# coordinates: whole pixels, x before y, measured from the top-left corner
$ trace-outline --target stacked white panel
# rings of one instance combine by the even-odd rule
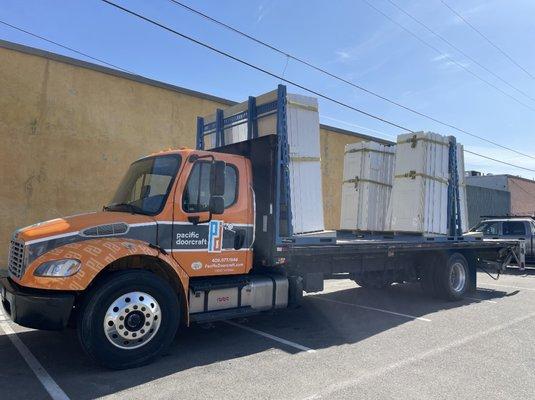
[[[341,229],[368,231],[383,231],[387,229],[386,215],[391,192],[395,154],[395,146],[387,146],[374,142],[362,142],[350,144],[345,146],[340,225]]]
[[[442,136],[434,133],[400,134],[397,141],[394,178],[388,213],[390,230],[400,232],[411,232],[427,234],[446,234],[448,225],[447,217],[449,141],[448,137]]]
[[[321,166],[320,161],[320,139],[318,106],[317,99],[295,94],[287,94],[287,127],[290,157],[290,186],[292,218],[293,229],[295,233],[311,232],[324,230]]]
[[[302,233],[320,231],[324,230],[322,184],[320,158],[320,142],[318,104],[315,98],[292,94],[287,94],[286,102],[287,110],[287,130],[290,158],[289,172],[292,221],[294,233]],[[258,115],[258,137],[277,133],[277,115],[272,110],[264,114]],[[247,124],[243,123],[238,125],[229,127],[224,130],[225,144],[229,144],[247,140]],[[247,110],[248,102],[242,102],[224,110],[223,114],[224,118],[233,116]],[[256,97],[256,104],[261,105],[277,100],[277,90]],[[215,134],[205,136],[205,150],[215,147]],[[205,118],[205,123],[215,122],[215,114]]]
[[[457,150],[456,148],[457,158],[458,184],[459,186],[460,211],[461,219],[461,228],[463,233],[467,232],[469,228],[468,223],[468,209],[467,205],[466,184],[465,172],[464,157],[464,149],[461,144],[457,144]]]

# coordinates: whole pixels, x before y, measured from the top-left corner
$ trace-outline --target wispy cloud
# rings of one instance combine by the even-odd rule
[[[464,17],[474,17],[492,7],[494,2],[486,0],[481,3],[469,8],[465,9],[460,9],[454,8],[458,13]],[[463,20],[455,15],[453,15],[452,19],[449,21],[453,24],[464,24]],[[447,3],[452,6],[449,2]]]
[[[351,58],[351,55],[348,51],[338,50],[334,52],[337,57],[339,62],[340,61],[344,61],[347,60]]]
[[[457,60],[452,56],[448,53],[443,53],[434,57],[430,61],[437,64],[438,67],[442,69],[457,70],[461,70],[470,66],[470,63],[462,61]]]
[[[440,55],[438,55],[436,56],[431,59],[431,61],[436,62],[442,61],[447,59],[451,57],[449,54],[450,53],[444,53]]]
[[[257,16],[256,23],[257,23],[261,22],[264,17],[265,13],[263,4],[260,4],[257,11]]]

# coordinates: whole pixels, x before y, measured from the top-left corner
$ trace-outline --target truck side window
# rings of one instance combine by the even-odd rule
[[[499,227],[497,222],[483,222],[476,226],[473,230],[473,231],[482,233],[485,235],[498,235],[499,233]]]
[[[505,221],[507,222],[503,222],[503,235],[508,236],[522,236],[526,234],[525,226],[524,222],[520,221]]]
[[[210,198],[210,170],[211,166],[210,162],[204,161],[197,161],[194,165],[190,174],[183,196],[182,205],[184,211],[190,213],[207,211]],[[234,204],[237,198],[237,170],[235,166],[227,164],[225,171],[225,190],[223,195],[225,208],[227,208]]]

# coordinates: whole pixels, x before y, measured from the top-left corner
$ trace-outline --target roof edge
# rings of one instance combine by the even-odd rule
[[[236,104],[236,102],[231,100],[189,89],[148,78],[135,74],[121,71],[116,69],[70,57],[40,49],[0,39],[0,48],[4,48],[15,51],[31,55],[39,56],[51,60],[92,70],[114,76],[165,89],[225,104],[230,105]]]
[[[324,124],[320,124],[320,129],[325,129],[337,133],[353,136],[372,141],[387,145],[394,145],[397,143],[392,141],[364,134],[357,132],[344,129]]]
[[[148,78],[135,74],[123,71],[86,61],[21,44],[0,39],[0,48],[3,48],[31,55],[38,56],[51,60],[92,70],[106,74],[165,89],[188,95],[194,96],[199,98],[217,102],[231,106],[239,103],[238,102],[201,92],[174,85]],[[320,124],[320,128],[337,133],[358,137],[363,139],[377,142],[388,145],[394,145],[395,142],[356,132],[324,124]]]

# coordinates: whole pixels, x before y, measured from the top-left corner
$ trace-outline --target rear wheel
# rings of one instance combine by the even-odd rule
[[[441,268],[437,268],[436,273],[438,294],[447,300],[453,301],[462,299],[470,287],[470,276],[468,263],[465,257],[459,253],[453,253],[447,260],[446,264]]]
[[[149,271],[123,271],[112,274],[92,290],[85,300],[78,322],[78,334],[82,347],[91,358],[100,364],[113,369],[131,368],[147,364],[163,353],[170,345],[176,333],[180,319],[180,310],[178,296],[167,282]]]

